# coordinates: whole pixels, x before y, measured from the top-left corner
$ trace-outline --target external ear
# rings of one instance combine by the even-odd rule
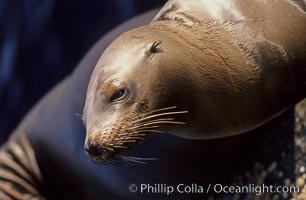
[[[161,50],[157,48],[162,42],[162,40],[158,40],[156,41],[150,45],[149,46],[147,52],[146,50],[146,55],[150,55],[149,56],[154,54],[160,52]]]

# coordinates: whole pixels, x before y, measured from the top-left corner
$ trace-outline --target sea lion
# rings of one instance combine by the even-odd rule
[[[293,1],[283,0],[266,1],[262,0],[192,0],[188,1],[178,0],[170,0],[161,10],[149,25],[130,30],[119,37],[104,52],[94,70],[89,84],[83,116],[87,129],[85,148],[93,160],[102,161],[114,157],[122,151],[135,145],[150,133],[163,132],[190,139],[210,139],[236,135],[253,129],[265,123],[302,99],[306,96],[306,19],[305,10]],[[280,17],[285,12],[287,17]]]
[[[121,199],[163,199],[169,197],[169,199],[201,199],[208,197],[203,194],[186,194],[175,193],[170,196],[163,194],[143,194],[138,191],[132,194],[128,189],[131,184],[135,184],[139,187],[142,183],[164,183],[174,186],[182,183],[189,185],[196,183],[206,186],[210,183],[221,183],[225,177],[231,177],[233,172],[243,164],[256,164],[249,162],[245,162],[245,159],[254,159],[244,147],[250,143],[244,142],[249,134],[240,134],[236,136],[215,140],[185,140],[169,134],[157,134],[151,135],[128,152],[129,156],[140,157],[151,157],[161,159],[145,165],[137,164],[131,165],[125,162],[104,162],[102,166],[94,164],[88,160],[81,147],[85,138],[85,130],[75,113],[81,113],[84,106],[85,95],[89,79],[95,64],[107,45],[121,33],[129,29],[149,23],[156,13],[153,11],[136,18],[115,29],[105,36],[85,57],[73,73],[51,91],[36,105],[16,129],[8,142],[1,148],[0,163],[0,170],[6,172],[0,174],[0,198],[15,199],[10,195],[23,194],[25,198],[36,197],[45,197],[49,199]],[[256,144],[253,149],[254,156],[258,153]],[[228,198],[227,194],[220,194],[222,198]],[[13,162],[9,162],[3,158],[7,158]],[[242,158],[241,153],[246,153]],[[21,185],[30,186],[25,188]]]

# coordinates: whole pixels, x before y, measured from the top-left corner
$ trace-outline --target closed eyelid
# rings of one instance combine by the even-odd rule
[[[110,102],[120,101],[121,100],[125,99],[125,97],[128,97],[128,92],[129,94],[128,88],[124,88],[126,87],[122,88],[114,92],[114,93],[110,98]]]

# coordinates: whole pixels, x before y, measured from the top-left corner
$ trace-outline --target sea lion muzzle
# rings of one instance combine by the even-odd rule
[[[113,157],[110,152],[107,152],[106,149],[100,147],[100,146],[93,144],[93,143],[90,139],[89,142],[84,145],[84,149],[86,153],[92,160],[97,161],[97,162],[101,160],[106,160],[110,158],[108,157]]]
[[[110,126],[106,128],[96,130],[88,134],[88,138],[85,143],[84,148],[86,152],[93,161],[99,162],[104,161],[111,158],[114,158],[123,151],[125,151],[132,147],[145,138],[148,134],[155,133],[163,133],[161,127],[165,125],[185,125],[185,122],[182,122],[175,119],[176,116],[186,114],[189,112],[185,111],[177,111],[175,106],[171,107],[167,107],[162,109],[157,109],[152,111],[148,111],[147,100],[136,104],[134,112],[130,113],[130,115],[114,123]]]
[[[101,155],[101,151],[100,150],[97,146],[93,145],[91,141],[89,141],[89,143],[84,145],[84,149],[88,155],[96,157],[94,156],[98,156]]]

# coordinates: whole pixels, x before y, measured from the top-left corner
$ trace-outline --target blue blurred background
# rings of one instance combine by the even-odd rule
[[[0,144],[4,142],[9,134],[18,124],[22,118],[37,101],[53,86],[71,72],[78,62],[90,47],[105,33],[120,23],[138,14],[154,8],[162,6],[167,0],[94,0],[90,1],[78,0],[0,0]]]

